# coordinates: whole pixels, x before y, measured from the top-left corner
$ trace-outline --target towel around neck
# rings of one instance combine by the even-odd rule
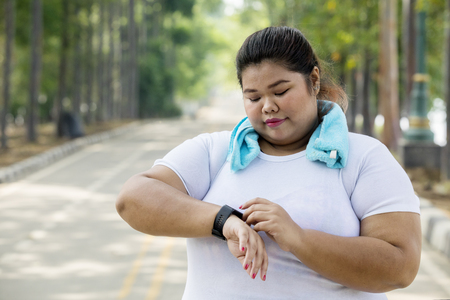
[[[318,100],[318,106],[326,113],[321,122],[313,133],[307,145],[306,152],[306,158],[311,161],[319,161],[324,163],[330,168],[344,168],[347,162],[349,149],[348,140],[348,131],[346,118],[341,108],[336,104],[332,102],[324,100]],[[257,157],[260,152],[258,140],[259,136],[252,126],[247,117],[244,117],[235,127],[232,132],[228,151],[227,160],[229,161],[232,172],[236,172],[245,168]]]

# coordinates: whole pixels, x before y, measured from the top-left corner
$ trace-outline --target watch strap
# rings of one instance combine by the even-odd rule
[[[212,235],[213,235],[221,239],[226,240],[226,239],[223,234],[223,227],[228,218],[233,214],[241,219],[242,219],[243,214],[240,212],[227,205],[224,205],[219,211],[216,216],[215,219],[212,231]]]

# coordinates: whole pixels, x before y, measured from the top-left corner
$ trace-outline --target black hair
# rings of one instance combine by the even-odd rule
[[[242,89],[242,72],[248,67],[252,65],[257,65],[265,61],[268,61],[280,64],[290,71],[301,73],[304,77],[310,93],[313,93],[313,83],[310,75],[315,66],[319,69],[320,79],[320,89],[317,98],[323,100],[330,100],[340,105],[344,112],[346,111],[348,104],[347,96],[343,88],[334,81],[327,73],[323,71],[319,60],[310,44],[300,30],[293,28],[284,26],[282,27],[268,27],[254,33],[247,38],[239,50],[236,57],[236,63],[237,75],[239,83]]]

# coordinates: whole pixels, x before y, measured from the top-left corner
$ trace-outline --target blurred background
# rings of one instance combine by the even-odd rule
[[[142,263],[151,243],[164,254],[166,239],[150,240],[134,233],[120,220],[111,206],[124,181],[130,176],[152,166],[151,162],[184,140],[202,132],[230,129],[244,115],[234,65],[235,54],[248,35],[267,26],[291,26],[301,30],[322,60],[322,66],[345,88],[350,100],[346,114],[349,130],[378,138],[388,147],[408,173],[418,195],[429,200],[428,204],[438,207],[445,219],[450,216],[450,162],[447,144],[449,130],[446,118],[450,108],[450,0],[116,0],[0,0],[0,209],[0,282],[0,299],[82,299],[133,298],[129,282],[135,280],[137,272],[133,267],[127,277],[127,265]],[[76,219],[74,212],[83,202],[76,202],[74,195],[82,195],[83,201],[97,199],[95,208],[109,212],[77,236],[86,240],[93,228],[107,230],[105,220],[112,220],[127,246],[108,236],[104,243],[112,242],[104,251],[114,256],[103,266],[74,260],[71,265],[55,266],[50,248],[33,249],[32,243],[45,243],[52,236],[50,232],[58,222],[68,223],[59,238],[59,244],[74,227],[75,221],[96,220],[90,211]],[[87,148],[72,158],[48,169],[41,165],[38,173],[17,185],[7,183],[16,166],[22,162],[79,138],[113,130],[131,126],[124,140],[100,143]],[[73,292],[54,294],[50,283],[36,281],[36,276],[47,278],[104,275],[115,262],[114,281],[122,289],[112,290],[108,284],[103,292],[85,282],[60,283]],[[184,244],[177,241],[169,247],[177,249],[173,265],[176,280],[160,290],[148,292],[147,299],[178,299],[185,280]],[[450,297],[450,270],[440,271],[434,264],[417,277],[423,288],[432,281],[439,283],[437,288],[428,285],[436,297]],[[443,267],[450,257],[450,230],[438,254],[427,254],[424,262],[435,256]],[[62,206],[50,212],[32,200],[37,197],[42,204],[57,196]],[[34,297],[25,291],[24,286],[44,286],[49,293]],[[154,265],[148,260],[147,275],[158,269],[165,256],[155,256]],[[412,291],[391,299],[413,299],[420,287]],[[42,220],[36,231],[31,220],[46,215],[54,217]],[[108,147],[135,154],[123,159]],[[83,168],[79,161],[92,155],[98,155]],[[33,256],[37,251],[48,256],[49,261]],[[47,268],[25,269],[30,262]],[[433,237],[429,226],[425,238],[430,244]],[[99,261],[110,257],[97,253]],[[107,168],[116,160],[115,170]],[[436,271],[439,277],[426,277]],[[146,293],[134,290],[135,296]],[[138,140],[147,144],[138,147]],[[159,139],[158,134],[169,139]]]
[[[445,118],[447,73],[444,62],[447,54],[445,31],[448,20],[448,0],[349,1],[267,0],[48,0],[2,0],[0,7],[0,69],[2,149],[14,146],[14,129],[26,126],[27,141],[40,143],[40,128],[52,123],[56,137],[63,137],[65,132],[58,124],[65,118],[75,118],[83,126],[141,118],[174,117],[184,114],[194,115],[198,108],[207,104],[211,96],[238,89],[234,71],[234,59],[236,51],[249,34],[270,25],[285,25],[299,28],[311,42],[324,63],[345,87],[351,100],[347,116],[350,130],[380,137],[389,148],[396,152],[402,129],[408,130],[415,62],[417,12],[426,12],[426,48],[424,52],[428,82],[426,108],[432,117],[431,128],[435,134],[434,141],[442,147],[446,142]]]
[[[404,163],[403,136],[407,131],[405,142],[426,142],[433,145],[435,152],[425,156],[443,156],[445,161],[428,162],[427,170],[414,171],[410,178],[424,184],[417,189],[445,194],[450,190],[450,184],[442,184],[449,176],[446,117],[450,94],[450,68],[449,1],[445,0],[341,0],[101,0],[2,0],[0,7],[0,138],[0,167],[4,167],[77,137],[117,127],[137,119],[180,117],[195,118],[198,111],[218,95],[232,95],[240,99],[233,61],[237,50],[248,35],[267,26],[285,25],[299,28],[309,40],[322,60],[323,67],[345,87],[350,99],[347,117],[350,130],[379,138]],[[410,166],[423,167],[427,163],[419,162]]]

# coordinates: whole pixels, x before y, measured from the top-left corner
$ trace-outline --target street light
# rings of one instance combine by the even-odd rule
[[[433,143],[434,135],[430,129],[428,117],[428,96],[427,83],[429,80],[429,76],[426,72],[426,47],[425,24],[426,14],[424,10],[417,12],[416,41],[416,47],[415,51],[416,61],[416,71],[413,77],[413,88],[411,96],[411,105],[409,119],[409,129],[404,132],[401,148],[402,152],[403,164],[405,168],[414,168],[418,167],[430,170],[439,170],[441,167],[441,147]]]
[[[413,88],[411,96],[411,105],[409,119],[409,129],[404,133],[404,137],[407,141],[426,142],[433,142],[434,136],[433,132],[430,130],[429,121],[427,117],[428,109],[428,96],[427,83],[430,77],[426,72],[425,52],[426,52],[425,20],[426,16],[424,11],[420,11],[417,16],[417,28],[416,49],[415,53],[416,59],[416,72],[413,78]]]

